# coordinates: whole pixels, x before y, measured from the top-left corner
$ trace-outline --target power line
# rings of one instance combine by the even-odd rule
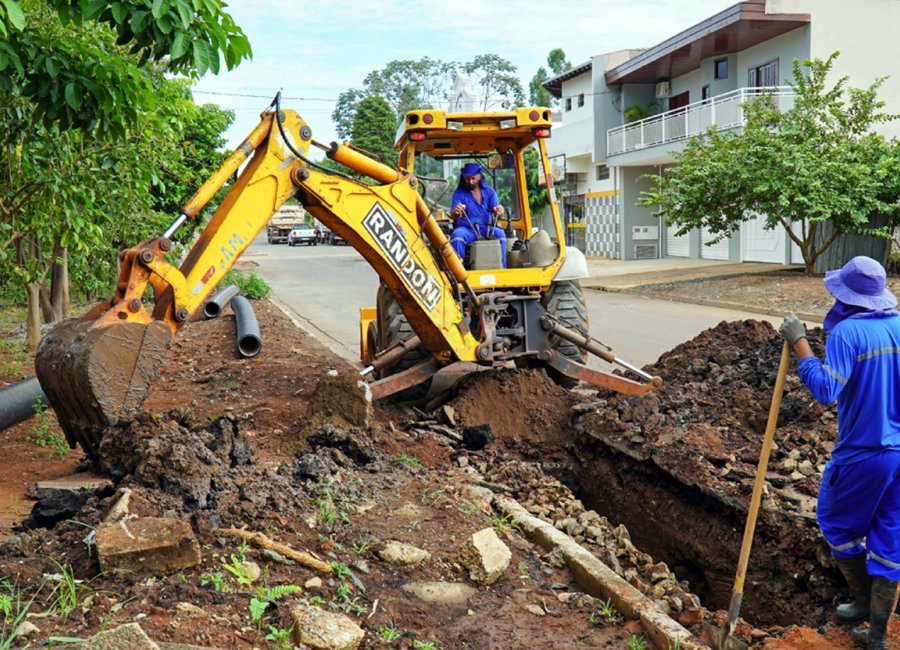
[[[271,99],[271,95],[261,95],[223,92],[215,91],[205,91],[192,89],[192,93],[225,96],[267,99]],[[308,101],[336,102],[336,99],[301,97],[293,97],[283,96],[283,99],[291,100]]]

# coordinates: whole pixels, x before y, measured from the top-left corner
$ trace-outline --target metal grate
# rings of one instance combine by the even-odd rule
[[[658,258],[658,249],[657,244],[639,244],[634,246],[634,255],[635,259],[654,259]]]

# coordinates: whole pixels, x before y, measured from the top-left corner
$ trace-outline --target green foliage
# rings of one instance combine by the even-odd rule
[[[589,622],[595,625],[617,625],[621,623],[623,619],[612,603],[611,597],[605,600],[596,599],[598,609],[592,612],[588,617]]]
[[[250,45],[244,34],[225,10],[222,0],[153,0],[134,0],[111,3],[62,0],[27,0],[20,3],[4,0],[0,10],[10,20],[0,30],[0,93],[22,94],[49,126],[72,128],[104,135],[124,136],[137,114],[146,106],[155,106],[154,86],[140,71],[150,65],[165,66],[167,71],[198,78],[207,72],[219,72],[221,59],[229,70],[251,55]]]
[[[21,647],[17,640],[16,630],[25,618],[35,599],[36,594],[26,601],[20,589],[5,579],[0,579],[0,650],[10,650],[15,647]]]
[[[413,469],[421,469],[422,465],[420,461],[415,457],[407,454],[400,453],[393,461],[397,463]]]
[[[393,148],[393,144],[398,122],[397,117],[388,103],[384,98],[377,96],[370,96],[363,99],[357,104],[353,119],[351,131],[351,140],[354,146],[375,155],[384,163],[396,167],[398,160],[398,154]]]
[[[32,406],[35,414],[34,421],[30,427],[29,441],[41,447],[49,447],[51,456],[61,460],[66,457],[69,451],[69,446],[64,434],[60,430],[55,421],[53,414],[46,405],[45,406],[39,397]]]
[[[437,645],[436,641],[425,641],[413,640],[412,645],[413,650],[439,650],[439,646]]]
[[[560,48],[555,48],[548,53],[547,59],[547,63],[550,73],[544,67],[540,67],[537,71],[529,84],[529,97],[531,105],[554,107],[558,104],[558,100],[550,95],[550,94],[541,84],[552,76],[557,76],[567,71],[572,68],[571,64],[566,58],[564,51]]]
[[[656,208],[655,213],[684,233],[701,226],[723,239],[743,222],[764,215],[766,229],[783,227],[792,241],[801,248],[807,273],[813,274],[816,259],[844,232],[887,237],[900,219],[900,151],[897,144],[872,131],[873,126],[896,117],[882,112],[884,104],[877,96],[884,79],[879,79],[866,89],[846,88],[846,76],[830,86],[828,77],[837,53],[824,60],[794,61],[792,88],[796,94],[793,109],[780,112],[769,94],[760,94],[744,105],[745,127],[739,132],[710,132],[691,140],[681,154],[676,154],[677,164],[661,175],[648,176],[654,187],[641,194],[638,204]],[[889,217],[891,224],[883,229],[869,226],[869,218],[876,213]],[[834,229],[828,237],[819,235],[820,226],[827,221]]]
[[[227,593],[231,591],[223,574],[218,571],[214,573],[206,573],[200,576],[200,582],[201,586],[213,585],[214,591],[218,592]]]
[[[242,586],[251,586],[256,578],[250,574],[244,558],[231,554],[229,562],[222,561],[223,568],[233,575],[237,583]]]
[[[61,577],[50,596],[53,599],[50,604],[49,609],[66,620],[68,616],[80,604],[82,596],[86,595],[93,590],[74,576],[74,570],[68,565],[63,565],[53,560],[59,570]]]
[[[642,634],[640,637],[632,635],[627,639],[626,646],[629,650],[647,650],[648,644],[646,639]]]
[[[354,115],[361,101],[371,95],[384,98],[394,113],[398,122],[410,110],[442,106],[450,94],[455,76],[462,72],[469,75],[475,88],[481,87],[483,107],[492,108],[498,105],[507,108],[523,104],[524,94],[516,73],[516,67],[496,54],[479,55],[467,63],[445,62],[427,57],[417,60],[391,60],[384,68],[370,72],[363,81],[362,88],[349,89],[340,94],[332,115],[332,120],[339,136],[346,139],[351,136]]]
[[[396,627],[394,623],[390,623],[387,625],[381,626],[377,629],[376,633],[379,638],[380,639],[388,643],[392,642],[402,636],[402,632]]]
[[[261,300],[268,298],[271,293],[271,287],[252,270],[248,273],[244,273],[230,270],[225,275],[219,284],[217,289],[226,287],[232,284],[237,285],[241,294],[250,299]]]
[[[281,598],[287,595],[298,593],[303,590],[299,586],[291,585],[279,585],[274,587],[257,587],[257,595],[250,598],[249,607],[252,622],[257,623],[257,634],[262,636],[262,619],[265,612],[269,606],[275,603]]]
[[[655,102],[651,102],[645,105],[636,104],[626,108],[623,112],[623,118],[626,124],[647,118],[655,111],[659,108]]]
[[[293,627],[287,629],[279,628],[269,625],[268,628],[269,631],[264,638],[277,648],[283,650],[288,650],[292,647],[291,638]]]
[[[521,521],[509,515],[504,515],[502,516],[492,516],[488,518],[488,524],[492,526],[499,535],[506,535],[518,530],[521,526]]]

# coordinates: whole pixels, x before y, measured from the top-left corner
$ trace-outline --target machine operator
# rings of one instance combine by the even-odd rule
[[[451,217],[454,223],[454,228],[450,237],[451,246],[461,259],[465,259],[466,247],[477,239],[495,239],[500,240],[502,268],[506,268],[506,237],[504,231],[496,226],[497,220],[506,215],[496,193],[484,180],[481,166],[477,163],[469,163],[462,167],[459,184],[452,197],[452,206]]]

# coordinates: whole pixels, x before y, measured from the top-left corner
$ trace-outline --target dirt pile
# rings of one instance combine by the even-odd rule
[[[582,499],[615,521],[625,522],[640,547],[670,564],[710,608],[727,606],[744,521],[766,423],[783,342],[767,322],[745,321],[719,324],[665,354],[647,370],[664,378],[662,388],[640,399],[603,393],[596,401],[576,408],[576,427],[582,435],[579,446]],[[825,621],[824,603],[830,602],[841,583],[816,526],[814,510],[818,484],[826,459],[836,440],[835,410],[817,404],[796,375],[796,365],[793,360],[786,384],[749,571],[748,584],[753,584],[741,612],[760,624]],[[815,329],[808,334],[815,353],[823,355],[823,332]]]

